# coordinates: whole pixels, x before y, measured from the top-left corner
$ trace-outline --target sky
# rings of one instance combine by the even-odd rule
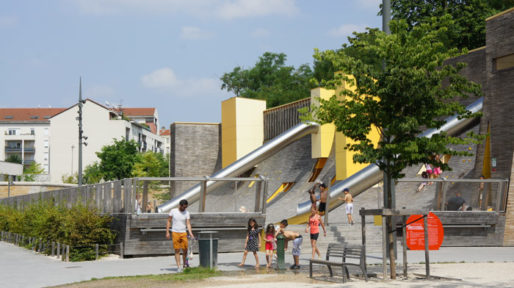
[[[83,97],[92,99],[102,104],[129,107],[154,107],[158,109],[160,125],[168,127],[172,122],[221,122],[221,101],[235,96],[221,89],[220,77],[237,66],[252,67],[264,52],[286,53],[288,65],[313,64],[313,50],[339,49],[353,31],[364,32],[366,27],[381,27],[381,17],[377,15],[381,0],[111,0],[1,0],[0,8],[0,107],[69,107],[78,101],[79,80],[82,76]]]

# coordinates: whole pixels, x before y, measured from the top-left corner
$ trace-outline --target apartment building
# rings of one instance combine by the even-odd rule
[[[40,164],[47,174],[50,169],[50,118],[54,115],[63,111],[65,108],[0,108],[0,143],[4,144],[4,148],[0,150],[0,160],[5,160],[13,155],[17,155],[21,160],[25,167],[35,162]]]
[[[138,109],[143,110],[147,108],[123,108],[122,110],[110,108],[100,104],[90,99],[86,99],[83,105],[83,135],[88,138],[84,140],[87,144],[82,147],[82,164],[83,168],[99,160],[96,154],[103,146],[112,144],[114,139],[134,140],[139,143],[141,153],[148,151],[163,153],[163,138],[151,130],[151,125],[146,124],[150,116],[146,117],[143,124],[142,116],[132,120],[130,113]],[[71,175],[77,171],[78,151],[78,105],[73,105],[50,118],[50,152],[51,156],[50,161],[50,176],[52,182],[61,182],[64,175]],[[156,126],[157,118],[157,113],[155,108],[149,108],[154,110],[152,124]],[[149,111],[144,111],[136,114],[144,114]],[[126,111],[123,115],[121,111]]]
[[[164,141],[164,148],[165,154],[170,154],[171,152],[170,148],[171,136],[170,129],[165,129],[164,127],[160,129],[159,134],[162,137]]]

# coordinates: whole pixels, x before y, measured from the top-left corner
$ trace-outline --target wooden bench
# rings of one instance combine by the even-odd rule
[[[326,256],[326,260],[311,259],[309,263],[309,275],[312,279],[313,264],[327,265],[331,277],[333,277],[333,273],[332,266],[337,266],[342,268],[343,283],[349,279],[349,272],[347,266],[356,266],[360,268],[364,277],[366,281],[368,280],[366,267],[365,262],[365,258],[364,251],[361,245],[350,245],[335,243],[330,243],[327,250]],[[358,263],[354,262],[348,262],[348,260],[353,260],[358,260]],[[333,258],[340,258],[339,262]]]

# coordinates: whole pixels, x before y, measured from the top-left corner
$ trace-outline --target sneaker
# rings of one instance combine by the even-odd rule
[[[295,265],[295,268],[293,268],[297,270],[301,268],[300,267],[299,265]]]
[[[183,269],[181,267],[177,267],[177,273],[179,273],[183,272]]]
[[[290,267],[291,270],[296,269],[297,266],[294,264]]]

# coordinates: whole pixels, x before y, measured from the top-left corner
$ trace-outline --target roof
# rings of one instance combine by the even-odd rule
[[[49,118],[65,110],[65,108],[0,108],[0,122],[40,122],[42,123],[49,122]]]
[[[155,112],[155,108],[114,108],[113,110],[118,112],[121,110],[125,116],[129,117],[132,116],[154,116]]]
[[[155,123],[144,123],[149,126],[150,130],[153,134],[157,134],[157,127]]]
[[[171,135],[171,133],[170,129],[162,129],[159,131],[159,135],[162,136],[167,136]]]

